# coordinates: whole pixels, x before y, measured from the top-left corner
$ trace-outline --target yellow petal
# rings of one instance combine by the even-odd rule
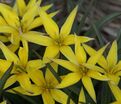
[[[19,34],[17,33],[12,33],[10,38],[8,38],[12,44],[16,45],[19,44],[20,40]]]
[[[26,30],[32,22],[33,21],[35,16],[36,16],[36,14],[38,11],[38,6],[36,5],[34,6],[27,11],[24,15],[21,21],[22,25],[23,31],[27,31]]]
[[[32,71],[38,70],[39,69],[45,66],[45,65],[42,60],[38,59],[34,60],[31,60],[27,62],[26,68],[27,72]]]
[[[96,54],[97,51],[89,46],[90,45],[83,44],[83,46],[87,53],[91,56],[94,56],[92,55]],[[104,56],[101,56],[99,60],[98,59],[98,64],[105,69],[109,68],[108,67],[107,62]]]
[[[43,34],[39,32],[38,32],[31,31],[26,33],[22,35],[21,34],[22,38],[23,38],[30,42],[35,43],[40,45],[47,46],[54,44],[53,43],[52,39],[46,36],[43,36]]]
[[[55,102],[51,95],[49,91],[48,90],[46,91],[43,93],[42,92],[42,97],[44,104],[55,104]]]
[[[89,70],[87,74],[88,76],[97,80],[105,81],[109,81],[109,79],[106,75],[102,75],[101,73],[91,70]]]
[[[66,21],[63,25],[60,31],[60,33],[62,37],[67,37],[65,36],[69,35],[70,32],[75,18],[78,8],[78,6],[76,6],[73,10],[68,17]]]
[[[5,25],[7,24],[3,17],[1,15],[0,17],[0,26]]]
[[[42,25],[42,22],[41,17],[36,17],[32,22],[27,28],[27,30],[30,30],[34,28],[38,27]]]
[[[118,64],[113,67],[114,68],[110,70],[114,72],[112,73],[116,73],[120,71],[121,71],[121,61],[119,61]]]
[[[1,78],[3,74],[7,71],[7,68],[8,70],[11,64],[11,62],[8,62],[10,61],[0,59],[0,78]]]
[[[24,73],[19,74],[21,75],[16,75],[17,79],[17,80],[22,88],[28,91],[31,91],[31,85],[32,85],[28,75]]]
[[[105,46],[100,49],[93,55],[88,59],[87,63],[94,65],[98,62],[103,53],[107,46],[108,45]]]
[[[82,65],[89,69],[94,70],[92,71],[97,71],[103,73],[105,73],[105,70],[102,68],[98,66],[86,63],[83,63]]]
[[[8,92],[17,94],[14,92],[16,91],[22,94],[30,96],[36,96],[41,94],[42,92],[42,90],[40,89],[41,88],[35,85],[32,85],[31,87],[31,91],[28,91],[19,86],[20,87],[16,87],[7,91]]]
[[[17,33],[16,29],[15,29],[12,27],[5,25],[4,26],[0,26],[0,32],[3,33]]]
[[[93,85],[91,79],[88,77],[86,76],[82,78],[82,82],[85,88],[89,94],[92,99],[96,102],[96,97]]]
[[[59,9],[58,11],[53,12],[48,15],[51,17],[51,18],[58,14],[59,13]]]
[[[28,76],[29,74],[29,76],[34,83],[39,86],[43,86],[45,84],[45,80],[43,74],[41,70],[38,70],[34,71],[29,71]]]
[[[79,103],[81,104],[81,102],[84,103],[86,103],[86,100],[83,87],[82,86],[79,96]]]
[[[58,81],[49,69],[47,67],[45,75],[46,84],[47,82],[49,85],[50,81],[52,85],[55,86],[58,84]]]
[[[1,42],[0,43],[0,47],[4,55],[7,60],[12,61],[16,63],[19,61],[18,57],[15,55],[17,54],[15,54],[10,50]]]
[[[53,6],[53,4],[49,4],[49,5],[42,6],[41,8],[43,11],[47,11],[49,9]]]
[[[66,36],[63,42],[63,44],[67,45],[71,45],[75,43],[74,39],[75,41],[75,37],[72,33],[72,35],[68,35],[67,38]]]
[[[56,72],[58,72],[58,64],[54,62],[50,63],[50,64],[53,68],[55,71]]]
[[[41,4],[42,0],[30,0],[28,3],[27,7],[26,8],[27,11],[30,11],[28,10],[36,5],[40,6],[39,5]]]
[[[19,42],[17,45],[11,44],[7,46],[12,52],[15,52],[19,47]]]
[[[95,39],[89,37],[83,36],[77,36],[77,38],[80,43],[85,43],[90,41]]]
[[[115,74],[117,76],[121,76],[121,71],[120,71]]]
[[[87,59],[86,53],[82,46],[81,47],[80,42],[77,41],[77,37],[75,35],[75,54],[77,59],[80,64],[83,63],[85,63]]]
[[[8,5],[7,5],[4,3],[0,3],[0,6],[6,8],[4,9],[12,10],[12,8]]]
[[[5,36],[1,36],[0,34],[0,41],[4,42],[8,42],[9,41],[7,37]]]
[[[12,76],[8,78],[5,84],[4,88],[7,88],[14,84],[16,81],[16,77],[17,76],[13,75]]]
[[[32,22],[27,29],[27,30],[31,30],[32,29],[40,26],[44,24],[43,23],[41,17],[36,17]],[[49,14],[49,15],[51,18],[55,16],[58,12],[58,11],[54,12]]]
[[[53,89],[52,91],[51,89],[51,94],[53,98],[53,99],[62,104],[67,104],[68,96],[68,95],[63,92],[62,91],[57,89]]]
[[[113,42],[108,54],[107,59],[108,64],[109,68],[112,68],[117,62],[117,42],[115,41]]]
[[[50,37],[54,38],[52,39],[57,39],[59,36],[59,29],[56,23],[52,20],[48,14],[41,9],[40,14],[41,20],[42,18],[43,24],[45,29],[48,34],[49,36],[50,34]]]
[[[27,41],[23,40],[22,39],[23,47],[20,47],[19,52],[18,50],[18,55],[21,63],[23,67],[26,67],[26,65],[28,61],[28,45]]]
[[[71,73],[67,74],[59,85],[57,85],[57,88],[63,88],[68,87],[77,83],[78,81],[79,83],[80,78],[81,80],[82,75],[78,73]]]
[[[119,87],[115,85],[111,84],[109,84],[109,86],[113,94],[117,101],[121,101],[121,91]]]
[[[71,45],[75,43],[75,35],[77,34],[71,34],[66,37],[65,38],[63,43],[66,45]],[[93,39],[88,37],[82,36],[76,36],[78,41],[80,42],[78,43],[83,43],[87,42],[91,40],[93,40]]]
[[[110,83],[117,85],[119,84],[120,78],[121,77],[111,74],[107,74],[107,78],[108,76],[110,80]]]
[[[68,46],[62,46],[60,49],[61,53],[70,61],[75,64],[78,64],[76,57],[74,54],[73,50]]]
[[[66,60],[57,59],[53,59],[51,60],[58,64],[71,71],[75,72],[79,71],[79,66],[76,65]]]
[[[7,23],[11,26],[16,28],[17,27],[20,25],[19,20],[19,19],[16,13],[11,10],[13,9],[7,6],[4,5],[6,4],[0,4],[0,11]]]
[[[52,45],[54,46],[48,46],[45,51],[43,59],[44,63],[46,63],[50,62],[51,57],[52,58],[55,58],[59,53],[59,47]],[[52,50],[53,50],[53,51],[52,52]]]
[[[25,0],[16,0],[17,5],[20,17],[21,16],[23,16],[26,6]]]

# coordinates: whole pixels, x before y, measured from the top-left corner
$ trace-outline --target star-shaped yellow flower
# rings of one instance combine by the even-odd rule
[[[111,87],[111,90],[116,98],[121,95],[121,92],[118,87],[118,82],[119,84],[121,73],[121,61],[118,62],[118,58],[117,51],[118,50],[117,47],[117,43],[115,40],[112,44],[112,45],[106,58],[103,56],[102,55],[98,62],[99,66],[100,66],[100,70],[99,71],[107,76],[110,80],[108,81],[109,83],[108,82],[110,89]],[[96,54],[96,51],[92,48],[86,45],[84,45],[85,49],[91,57],[93,54]],[[91,66],[87,64],[88,65],[86,65],[89,69]],[[118,97],[118,101],[119,99],[121,97]],[[121,99],[120,100],[121,102]]]
[[[55,62],[62,66],[71,71],[72,72],[66,75],[65,76],[61,83],[56,87],[59,88],[64,88],[74,84],[80,81],[81,80],[85,88],[93,100],[96,102],[96,97],[92,82],[91,78],[93,78],[97,80],[107,81],[109,79],[104,75],[103,75],[98,71],[99,69],[101,69],[97,66],[95,65],[98,61],[100,58],[106,47],[106,46],[97,51],[97,53],[92,55],[88,60],[87,55],[84,49],[83,50],[83,46],[80,46],[80,41],[79,43],[76,39],[75,46],[75,59],[77,60],[73,60],[73,62],[70,60],[70,61],[59,59],[51,59]],[[91,69],[87,68],[85,64],[90,64],[95,67],[98,67],[98,69],[97,71],[97,68],[96,70],[91,67]],[[80,96],[82,96],[83,95],[83,97],[84,99],[84,96],[84,94],[81,94]],[[81,91],[81,93],[83,92],[83,88]],[[70,58],[67,57],[67,59],[70,59]],[[80,100],[81,102],[82,100],[82,99]],[[85,100],[83,99],[83,102]],[[82,97],[80,97],[81,99]]]
[[[77,12],[78,6],[76,6],[72,11],[68,17],[66,21],[63,25],[60,30],[60,31],[59,33],[59,28],[57,24],[50,18],[48,14],[41,9],[40,14],[40,16],[42,19],[44,27],[47,33],[47,37],[46,35],[42,36],[40,33],[34,32],[29,32],[27,36],[27,34],[23,34],[22,37],[23,37],[29,41],[40,45],[47,46],[46,50],[45,51],[44,57],[43,59],[47,60],[44,62],[46,62],[50,61],[46,58],[51,58],[56,57],[59,53],[60,52],[67,57],[73,58],[74,55],[69,46],[70,45],[74,44],[75,43],[74,39],[75,41],[75,35],[71,34],[70,34],[73,23]],[[80,43],[86,42],[92,39],[93,38],[89,38],[84,36],[78,36],[78,41],[80,41]]]
[[[114,84],[118,84],[119,80],[120,80],[121,72],[121,67],[120,69],[121,65],[121,61],[117,62],[118,61],[117,50],[117,43],[115,40],[112,44],[112,45],[107,56],[107,57],[106,59],[103,55],[98,62],[98,64],[99,64],[101,68],[100,67],[100,71],[103,71],[101,72],[105,74],[110,78],[110,82]],[[84,45],[85,49],[88,53],[90,55],[96,54],[96,51],[92,48],[86,45]]]
[[[12,76],[8,79],[6,84],[5,87],[7,87],[11,85],[17,81],[18,81],[21,87],[29,91],[32,91],[30,90],[31,88],[31,83],[30,79],[32,80],[36,77],[36,73],[38,73],[35,71],[43,67],[44,66],[43,62],[39,59],[33,60],[29,60],[28,62],[28,43],[24,40],[22,40],[23,46],[22,48],[21,46],[18,52],[18,56],[10,50],[1,42],[0,43],[0,47],[3,52],[4,56],[5,56],[6,60],[2,60],[1,58],[0,63],[0,73],[1,71],[4,72],[8,69],[12,62],[14,62],[14,64],[12,72],[11,71]],[[33,74],[34,72],[34,76]]]
[[[17,51],[15,50],[18,49],[20,42],[21,38],[20,37],[22,34],[27,32],[34,28],[35,28],[42,25],[42,20],[40,16],[39,15],[40,9],[43,9],[45,11],[49,9],[52,5],[50,5],[44,6],[40,8],[39,6],[41,2],[41,0],[30,0],[26,6],[25,0],[16,0],[14,6],[15,7],[11,7],[5,4],[0,3],[0,33],[3,33],[1,34],[0,35],[0,41],[5,42],[10,42],[10,45],[7,46],[13,51]],[[53,13],[48,16],[52,17],[56,14],[58,13],[56,12]]]
[[[24,90],[20,87],[13,88],[14,91],[17,91],[23,94],[31,96],[40,95],[41,93],[44,104],[55,104],[55,101],[60,103],[63,104],[67,104],[68,99],[68,95],[66,94],[62,91],[61,90],[56,88],[56,87],[59,83],[52,73],[51,73],[49,69],[46,69],[45,76],[45,78],[42,71],[41,70],[37,70],[36,76],[37,76],[39,77],[34,77],[36,78],[32,81],[37,85],[33,85],[31,91],[31,93],[28,92]],[[74,104],[72,100],[70,100],[70,104]],[[34,75],[33,76],[36,74],[34,73],[33,73]]]

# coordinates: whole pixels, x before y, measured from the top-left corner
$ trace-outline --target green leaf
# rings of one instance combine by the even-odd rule
[[[38,104],[38,103],[34,101],[34,100],[27,96],[22,94],[21,93],[14,90],[13,91],[21,97],[25,99],[27,101],[31,103],[29,104]]]
[[[52,66],[48,63],[46,65],[51,72],[58,81],[59,82],[61,82],[61,78],[59,76],[55,71]]]
[[[7,71],[6,71],[0,80],[0,99],[2,97],[3,91],[4,86],[7,80],[10,76],[10,74],[13,68],[13,62]]]
[[[94,23],[98,30],[100,30],[103,26],[111,21],[121,15],[121,12],[117,12],[113,13],[109,15],[103,17],[99,20]],[[94,33],[94,31],[93,27],[89,27],[91,28],[84,34],[88,36],[89,36]]]
[[[109,104],[111,102],[112,98],[112,94],[107,82],[101,82],[98,87],[99,87],[97,95],[97,99],[99,103],[100,101],[100,104]]]
[[[97,37],[99,41],[100,47],[104,46],[104,40],[102,35],[95,25],[96,24],[92,24],[92,26]]]
[[[119,32],[118,30],[116,41],[117,39],[118,46],[118,50],[120,50],[121,48],[121,26],[119,30]]]
[[[0,80],[0,98],[2,95],[4,86],[7,80],[10,76],[10,74],[13,68],[13,62],[7,71],[6,71]]]
[[[96,0],[92,0],[89,5],[87,9],[86,11],[85,9],[85,12],[82,18],[81,19],[80,23],[77,29],[77,33],[78,35],[83,27],[84,27],[85,21],[93,5],[95,1]]]

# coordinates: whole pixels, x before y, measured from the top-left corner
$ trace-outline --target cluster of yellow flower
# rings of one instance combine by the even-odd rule
[[[11,75],[8,79],[3,89],[5,89],[17,82],[19,83],[19,86],[8,90],[9,92],[14,93],[18,92],[27,95],[31,96],[42,95],[42,97],[44,104],[55,104],[55,101],[60,102],[58,103],[66,104],[68,100],[68,96],[62,89],[75,84],[80,81],[81,81],[83,85],[80,89],[80,92],[78,102],[82,102],[86,103],[85,94],[85,89],[96,104],[96,95],[91,78],[102,81],[107,81],[110,88],[117,101],[111,104],[117,104],[121,103],[121,91],[118,85],[120,80],[121,72],[121,61],[117,62],[117,42],[115,41],[113,42],[108,54],[106,58],[102,55],[108,45],[103,47],[97,51],[84,43],[94,39],[87,37],[83,36],[79,36],[70,33],[77,11],[78,7],[77,5],[72,11],[63,25],[59,32],[59,28],[55,22],[52,18],[54,16],[58,13],[58,11],[48,14],[46,11],[53,5],[47,5],[40,8],[41,0],[31,0],[26,4],[24,0],[16,0],[15,5],[11,7],[5,4],[0,3],[0,47],[6,59],[0,59],[0,79],[7,70],[8,70],[12,62],[14,64],[12,70]],[[28,55],[29,51],[28,46],[28,41],[46,47],[43,58],[42,59],[28,60]],[[66,75],[60,76],[61,82],[59,82],[52,72],[48,69],[50,68],[45,66],[47,66],[48,62],[58,75],[58,65],[70,71]],[[40,26],[43,25],[46,33],[32,30],[35,28]],[[60,54],[64,55],[67,60],[60,59]],[[74,53],[70,45],[74,45]],[[74,104],[72,98],[69,103]],[[40,69],[45,68],[44,72]]]

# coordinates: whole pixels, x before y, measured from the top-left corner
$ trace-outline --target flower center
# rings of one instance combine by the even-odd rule
[[[64,39],[62,37],[58,37],[60,38],[56,39],[56,45],[60,47],[64,45],[63,43]]]
[[[47,81],[45,85],[43,85],[42,89],[43,87],[43,91],[51,91],[49,90],[54,89],[54,85],[52,81]]]
[[[80,67],[80,72],[82,75],[83,76],[87,75],[87,73],[89,69],[83,66]]]
[[[26,68],[23,67],[19,65],[15,65],[15,73],[19,74],[23,73],[27,73]]]

